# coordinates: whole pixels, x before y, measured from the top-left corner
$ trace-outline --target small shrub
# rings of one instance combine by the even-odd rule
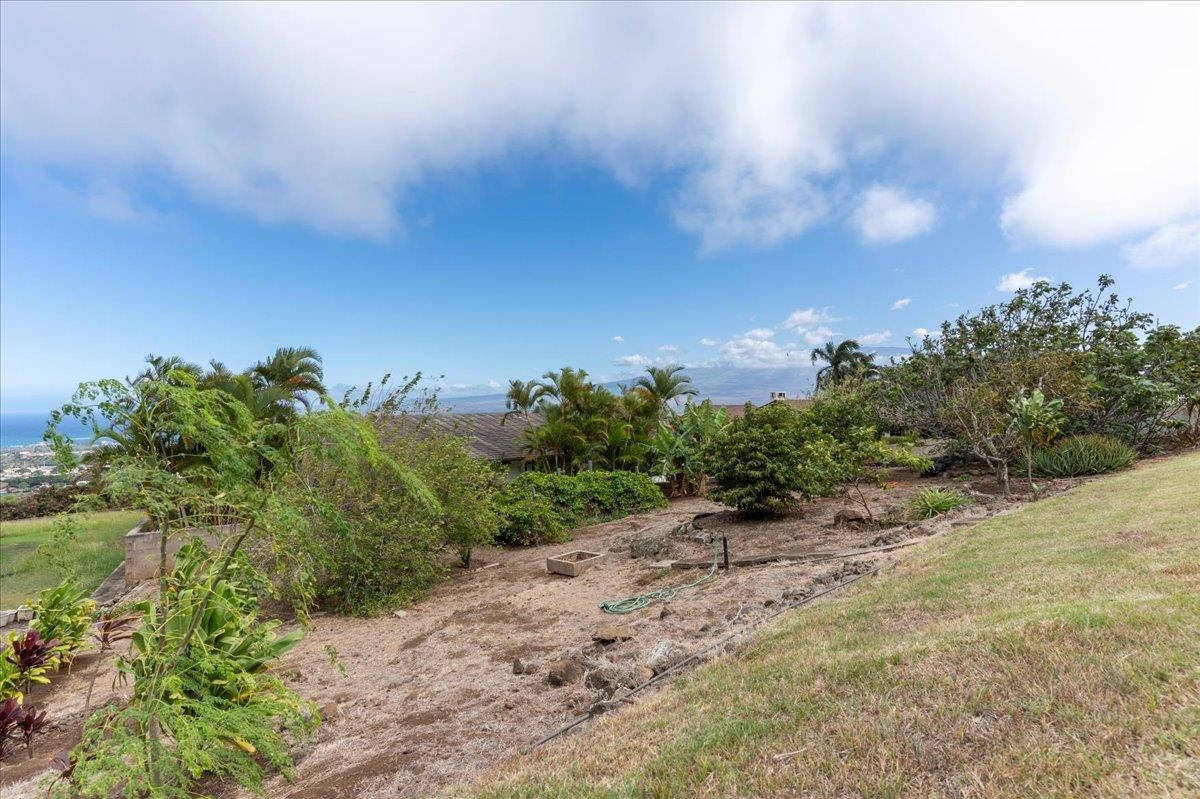
[[[748,412],[728,425],[715,439],[706,452],[707,470],[718,487],[710,495],[716,500],[746,514],[759,515],[777,514],[796,506],[801,498],[830,495],[846,474],[845,466],[836,462],[835,455],[839,445],[828,433],[784,403],[776,402]]]
[[[615,518],[639,511],[666,506],[667,502],[661,491],[646,474],[620,471],[587,471],[574,476],[530,472],[521,475],[506,486],[497,496],[497,506],[503,518],[497,540],[504,544],[518,546],[567,541],[572,528],[588,523]]]
[[[1034,451],[1033,456],[1033,468],[1037,475],[1048,477],[1066,477],[1099,474],[1126,467],[1132,463],[1135,457],[1135,451],[1123,442],[1109,436],[1089,434],[1064,438],[1048,449]]]
[[[909,508],[910,515],[916,519],[929,519],[965,505],[969,502],[967,497],[955,489],[925,488],[911,502]]]
[[[52,656],[58,665],[70,662],[83,643],[96,610],[96,603],[70,579],[65,579],[56,587],[43,590],[33,607],[34,619],[29,627],[38,631],[43,639],[58,641]]]

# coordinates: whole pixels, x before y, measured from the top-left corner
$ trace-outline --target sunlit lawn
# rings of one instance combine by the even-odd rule
[[[44,556],[38,554],[37,547],[53,538],[54,517],[0,522],[0,609],[10,609],[35,596],[42,589],[56,584],[61,578]],[[91,590],[100,584],[124,558],[120,538],[142,519],[142,514],[132,511],[111,511],[80,515],[76,540],[66,556],[74,563],[82,587]]]

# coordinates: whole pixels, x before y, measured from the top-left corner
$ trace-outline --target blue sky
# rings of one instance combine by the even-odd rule
[[[1073,71],[1070,40],[1007,69],[1014,88],[927,75],[895,87],[910,106],[861,91],[834,114],[821,99],[866,80],[871,67],[831,56],[824,40],[841,37],[864,48],[896,21],[794,11],[781,20],[726,8],[693,24],[697,41],[745,29],[729,48],[673,40],[629,7],[615,15],[591,6],[518,20],[481,14],[369,19],[283,18],[211,7],[178,15],[148,6],[110,9],[97,19],[84,6],[4,6],[0,243],[0,399],[5,410],[46,410],[81,380],[132,373],[149,351],[245,366],[280,345],[314,345],[325,357],[329,383],[361,383],[385,372],[444,374],[447,392],[471,393],[570,363],[606,379],[630,375],[648,361],[789,367],[819,340],[847,335],[890,346],[959,312],[1004,299],[1014,286],[1040,276],[1084,286],[1106,271],[1139,306],[1182,326],[1200,324],[1200,123],[1196,36],[1177,37],[1178,20],[1150,15],[1105,20],[1074,46],[1105,74],[1133,68],[1110,54],[1132,24],[1159,36],[1150,74],[1162,102],[1147,108],[1145,84]],[[421,63],[420,85],[386,82],[397,49],[320,40],[333,21],[357,33],[395,23],[397,36],[441,43]],[[653,34],[666,60],[615,87],[599,78],[628,60],[629,43]],[[950,16],[911,20],[914,41],[997,27]],[[994,92],[989,113],[968,108],[918,120],[912,111],[959,93]],[[299,93],[276,67],[300,51],[321,67]],[[1043,128],[1012,125],[1082,94],[1108,100],[1072,107]],[[489,54],[482,42],[514,40],[541,52],[541,63],[514,66],[510,49]],[[689,73],[666,65],[684,57],[719,77],[698,88]],[[235,48],[266,25],[274,36],[265,48]],[[337,84],[341,71],[360,76],[366,60],[373,79]],[[1035,101],[1024,70],[1051,86]],[[773,46],[799,61],[757,60]],[[565,78],[544,73],[544,65],[564,65]]]

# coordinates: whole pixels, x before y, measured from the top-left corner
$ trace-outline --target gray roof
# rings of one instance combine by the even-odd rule
[[[470,453],[477,457],[505,462],[520,461],[526,457],[527,452],[522,439],[526,424],[522,416],[514,415],[505,420],[503,413],[445,413],[427,417],[423,420],[447,432],[474,439],[469,446]],[[539,423],[535,417],[534,424]]]

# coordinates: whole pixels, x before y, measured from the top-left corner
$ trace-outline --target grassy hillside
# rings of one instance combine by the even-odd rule
[[[52,539],[54,518],[31,519],[0,522],[0,608],[9,609],[36,595],[41,589],[57,584],[60,578],[50,567],[46,559],[36,553],[38,546]],[[99,585],[123,559],[121,537],[143,518],[142,513],[130,511],[108,511],[81,515],[75,543],[67,555],[75,562],[82,586],[90,590]]]
[[[926,545],[891,572],[862,581],[838,598],[795,613],[739,657],[703,669],[654,699],[510,766],[470,794],[491,797],[853,796],[857,797],[1200,796],[1200,455],[1148,464]]]

